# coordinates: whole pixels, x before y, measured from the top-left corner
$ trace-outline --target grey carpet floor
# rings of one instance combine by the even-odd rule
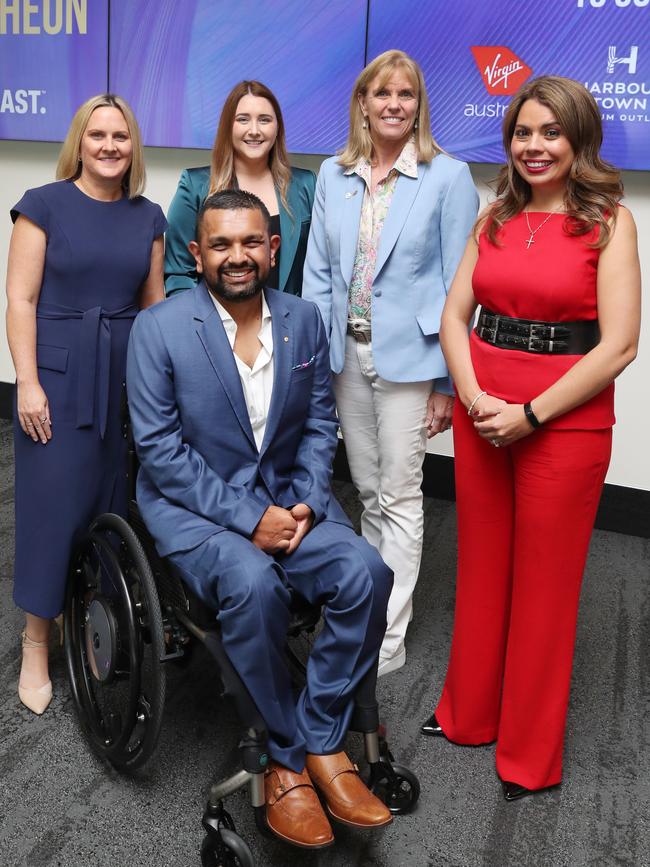
[[[407,867],[472,867],[590,865],[650,865],[650,602],[648,592],[650,541],[603,532],[595,532],[585,577],[566,739],[564,781],[560,789],[510,804],[503,801],[494,768],[494,747],[463,748],[420,736],[417,729],[433,708],[442,685],[452,629],[455,561],[455,512],[451,503],[426,500],[426,546],[409,636],[407,667],[380,680],[379,700],[396,760],[412,769],[422,781],[419,809],[382,832],[364,833],[337,827],[337,846],[319,854],[307,853],[258,837],[243,791],[227,802],[260,867]],[[217,683],[207,658],[198,652],[187,670],[170,669],[164,727],[156,755],[145,769],[126,779],[94,757],[77,728],[60,650],[54,650],[52,672],[56,697],[46,715],[37,719],[19,704],[16,694],[21,616],[11,602],[13,486],[10,426],[0,421],[0,867],[188,867],[199,864],[200,820],[209,780],[228,774],[237,764],[237,725],[232,709],[217,697]],[[337,494],[352,516],[359,517],[351,486],[337,482]],[[361,744],[352,735],[348,749],[361,759]]]

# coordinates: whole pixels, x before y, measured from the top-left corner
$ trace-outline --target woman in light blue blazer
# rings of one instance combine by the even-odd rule
[[[388,610],[388,626],[380,654],[379,675],[401,668],[406,659],[404,639],[412,613],[412,596],[419,570],[423,537],[422,468],[427,438],[449,428],[454,396],[438,337],[442,307],[477,213],[478,197],[466,164],[443,154],[431,135],[428,101],[422,72],[415,60],[395,49],[379,56],[362,71],[354,86],[350,106],[350,130],[344,152],[324,162],[319,173],[303,282],[303,296],[318,303],[329,337],[338,413],[352,476],[363,506],[362,533],[395,572],[395,583]]]
[[[198,212],[208,194],[230,187],[242,188],[257,195],[265,204],[271,216],[270,233],[281,237],[281,247],[273,262],[267,282],[268,286],[296,295],[301,293],[303,269],[314,197],[315,177],[311,171],[290,166],[286,149],[283,117],[277,98],[265,85],[257,81],[242,81],[231,90],[224,103],[212,153],[211,166],[183,169],[168,215],[169,228],[166,237],[165,262],[165,286],[167,295],[194,287],[199,279],[194,258],[189,251],[188,244],[195,239],[195,229]]]

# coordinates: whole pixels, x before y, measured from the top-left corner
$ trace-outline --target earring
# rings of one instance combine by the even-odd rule
[[[419,119],[416,117],[414,124],[414,129],[418,129],[419,123]]]
[[[364,118],[362,126],[363,129],[367,129],[368,127],[367,116],[364,115]]]

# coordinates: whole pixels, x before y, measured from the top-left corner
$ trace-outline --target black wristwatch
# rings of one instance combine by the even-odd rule
[[[536,429],[540,427],[541,423],[536,416],[529,401],[523,405],[524,412],[526,417],[530,423],[533,428]]]

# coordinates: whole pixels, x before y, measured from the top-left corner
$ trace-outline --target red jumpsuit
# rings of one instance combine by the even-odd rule
[[[453,418],[459,544],[455,625],[447,674],[436,716],[447,738],[462,745],[496,741],[496,766],[500,778],[535,790],[561,781],[563,737],[567,710],[580,588],[592,528],[610,457],[614,384],[587,402],[508,447],[497,449],[479,437],[459,400]],[[504,225],[496,247],[482,233],[472,287],[477,301],[491,311],[512,317],[556,322],[597,318],[596,282],[599,250],[592,247],[596,233],[578,237],[565,234],[563,214],[552,215],[527,249],[528,230],[522,213]],[[481,390],[516,404],[534,399],[579,360],[580,356],[537,354],[494,347],[471,332],[471,358]],[[536,226],[546,215],[530,214],[531,223]]]

